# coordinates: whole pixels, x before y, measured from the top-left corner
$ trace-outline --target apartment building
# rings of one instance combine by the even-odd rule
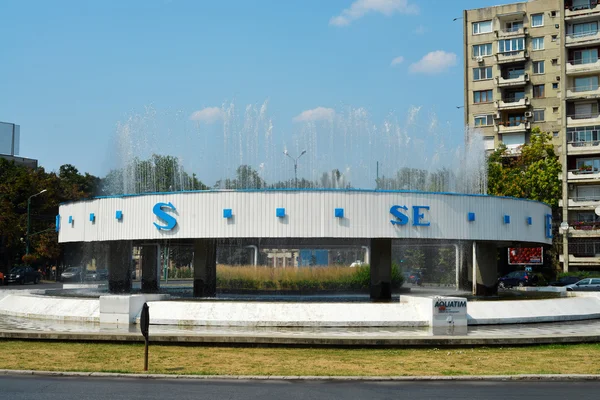
[[[563,196],[559,203],[562,213],[561,220],[562,253],[559,259],[564,270],[600,270],[600,172],[600,88],[599,84],[600,68],[598,53],[600,46],[600,7],[597,0],[535,0],[524,2],[464,11],[465,122],[483,137],[485,148],[490,151],[503,144],[508,148],[508,157],[519,154],[521,145],[528,142],[531,129],[535,126],[553,134],[553,142],[561,159],[563,173],[558,178],[563,182]]]

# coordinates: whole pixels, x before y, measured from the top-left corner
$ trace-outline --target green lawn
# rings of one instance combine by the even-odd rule
[[[223,347],[160,345],[150,345],[149,373],[216,375],[352,376],[483,375],[542,374],[600,374],[600,344],[580,344],[521,347],[440,349],[401,348],[391,349],[305,348]],[[0,344],[0,369],[25,369],[55,371],[84,371],[138,373],[143,372],[143,344],[120,344],[65,342],[46,342],[2,340]]]

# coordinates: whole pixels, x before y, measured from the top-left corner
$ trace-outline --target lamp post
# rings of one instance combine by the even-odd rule
[[[46,192],[47,190],[46,188],[38,193],[33,195],[28,198],[27,203],[27,222],[26,243],[26,252],[27,256],[29,254],[30,244],[29,235],[30,237],[30,207],[31,199]]]
[[[297,174],[297,164],[300,157],[306,153],[306,150],[303,150],[299,156],[295,158],[294,158],[289,154],[287,150],[285,150],[284,153],[287,156],[294,162],[294,167],[295,181],[295,185],[296,189],[298,187]]]

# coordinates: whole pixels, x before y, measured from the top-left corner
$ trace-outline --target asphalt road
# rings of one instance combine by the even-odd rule
[[[478,399],[526,399],[561,400],[575,398],[579,400],[596,399],[600,398],[600,382],[541,382],[537,381],[499,382],[474,381],[470,382],[429,381],[423,382],[307,381],[197,380],[157,380],[126,378],[122,379],[73,377],[17,376],[0,376],[0,399],[70,400],[123,399],[157,400],[172,399],[182,400],[193,399],[263,400],[338,399],[348,400],[407,399],[415,400],[430,399]]]

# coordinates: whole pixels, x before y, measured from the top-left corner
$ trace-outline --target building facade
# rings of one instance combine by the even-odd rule
[[[559,259],[564,270],[600,270],[600,207],[600,167],[600,112],[598,102],[600,98],[598,49],[600,48],[600,7],[597,0],[536,0],[524,2],[464,11],[465,121],[476,133],[482,135],[486,150],[490,151],[504,144],[508,150],[508,156],[519,154],[521,146],[529,141],[530,130],[536,125],[543,131],[552,133],[553,141],[561,160],[563,173],[558,177],[563,183],[563,195],[559,202],[561,213],[562,254]]]

